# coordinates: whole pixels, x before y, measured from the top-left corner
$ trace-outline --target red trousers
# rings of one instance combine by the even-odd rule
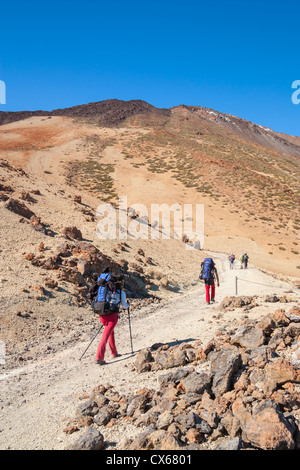
[[[206,295],[206,302],[210,302],[210,299],[215,299],[215,284],[211,284],[213,285],[205,285]],[[211,289],[211,298],[210,297],[210,287]]]
[[[119,318],[118,313],[112,313],[104,316],[99,316],[101,322],[104,326],[104,330],[99,344],[97,350],[96,356],[96,360],[103,361],[105,354],[107,342],[108,341],[110,349],[112,356],[117,356],[117,351],[115,343],[114,330]]]

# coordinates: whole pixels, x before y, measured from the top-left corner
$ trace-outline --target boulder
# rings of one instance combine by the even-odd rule
[[[84,279],[82,275],[79,271],[73,269],[61,268],[59,269],[59,273],[58,275],[60,280],[66,281],[74,284],[81,285],[84,283]]]
[[[167,431],[163,430],[157,430],[153,432],[152,432],[149,437],[150,441],[151,442],[153,447],[152,448],[159,450],[178,450],[182,449],[182,445],[177,438],[169,434]]]
[[[106,426],[117,414],[117,410],[113,407],[109,405],[105,405],[103,406],[96,411],[98,411],[94,417],[94,423],[99,426]]]
[[[160,286],[164,287],[162,288],[167,288],[169,285],[169,281],[167,277],[165,276],[161,278],[160,281]]]
[[[80,230],[74,226],[69,226],[71,227],[65,227],[63,231],[63,233],[64,235],[73,239],[80,240],[82,240],[82,234]]]
[[[216,445],[215,450],[219,450],[219,451],[223,450],[227,451],[228,450],[239,450],[243,447],[243,443],[242,441],[239,437],[235,437],[233,438],[225,438],[220,442]]]
[[[238,414],[244,442],[249,443],[253,446],[263,450],[292,450],[295,446],[292,427],[279,410],[275,403],[270,400],[264,400],[255,407],[248,411],[244,409],[244,412]],[[233,406],[234,413],[237,409]]]
[[[300,371],[296,370],[292,364],[284,358],[281,358],[276,361],[268,363],[265,367],[266,387],[266,391],[269,392],[275,390],[279,386],[281,386],[287,382],[291,382],[300,383]]]
[[[242,296],[238,297],[233,296],[229,297],[225,297],[221,303],[220,305],[220,309],[231,310],[237,308],[248,307],[253,306],[257,306],[257,305],[253,296]]]
[[[287,326],[290,322],[290,320],[286,314],[285,310],[281,309],[279,309],[272,313],[270,315],[275,324],[276,328],[284,326]]]
[[[194,371],[194,369],[192,368],[187,367],[185,368],[180,368],[178,369],[174,372],[170,372],[166,374],[164,374],[158,377],[158,381],[160,385],[161,388],[165,388],[169,386],[170,384],[177,385],[178,385],[181,380],[182,380]]]
[[[286,315],[290,321],[291,322],[299,323],[300,321],[300,307],[296,306],[293,306]]]
[[[79,259],[78,258],[77,265],[77,270],[84,276],[86,276],[88,274],[89,274],[91,266],[90,265],[89,261],[83,258]]]
[[[98,405],[95,401],[89,400],[80,404],[77,409],[76,414],[79,416],[94,416],[99,411],[98,406]]]
[[[250,324],[246,324],[237,329],[235,335],[231,339],[232,344],[238,346],[245,348],[257,348],[265,344],[265,336],[263,331],[261,328],[255,327]]]
[[[104,438],[102,434],[97,430],[90,426],[88,426],[86,430],[86,433],[76,441],[73,445],[66,449],[67,450],[99,450],[103,449],[104,445]]]
[[[233,376],[241,365],[242,361],[241,355],[238,348],[228,348],[220,351],[211,353],[209,357],[211,368],[211,372],[213,376],[212,389],[213,393],[217,396],[219,396],[225,393],[231,389],[233,384],[232,383]]]
[[[139,351],[137,355],[136,356],[135,363],[135,367],[138,373],[149,371],[151,368],[151,364],[150,364],[153,360],[152,354],[151,354],[150,350],[146,349],[145,350]]]
[[[178,386],[179,390],[185,393],[185,398],[188,403],[194,404],[202,399],[202,394],[206,391],[210,389],[212,378],[210,374],[205,372],[195,372],[190,374],[182,380]]]
[[[127,416],[133,417],[132,416],[135,414],[137,414],[137,410],[140,411],[144,411],[148,400],[146,395],[135,395],[129,403],[127,409]]]
[[[22,192],[20,198],[23,200],[33,203],[36,203],[37,202],[36,199],[35,199],[31,196],[29,192],[23,191]]]
[[[35,216],[34,212],[29,209],[25,204],[19,201],[12,198],[9,198],[5,204],[5,207],[9,210],[27,219],[31,219],[31,217]]]
[[[186,351],[179,348],[175,348],[167,351],[162,351],[158,352],[155,359],[157,364],[159,364],[162,368],[166,369],[176,367],[180,367],[185,365],[188,361]]]

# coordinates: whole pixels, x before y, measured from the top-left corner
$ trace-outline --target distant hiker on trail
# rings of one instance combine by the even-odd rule
[[[243,256],[244,269],[247,269],[249,256],[248,256],[246,252]]]
[[[228,255],[228,256],[230,267],[230,269],[233,269],[233,264],[235,259],[235,255],[231,253]]]
[[[212,302],[215,302],[215,280],[216,278],[218,288],[219,286],[219,278],[217,270],[214,262],[212,258],[205,258],[201,265],[201,272],[199,278],[205,282],[206,298],[206,303],[209,304]]]
[[[109,272],[109,268],[106,268],[103,273],[99,276],[98,281],[100,285],[98,291],[97,298],[94,304],[94,311],[99,314],[99,317],[104,329],[100,342],[97,349],[96,358],[96,364],[103,365],[107,363],[104,360],[107,342],[109,345],[112,357],[118,357],[115,341],[114,330],[119,318],[120,303],[124,309],[129,308],[129,303],[127,302],[126,295],[123,289],[123,276],[114,276]],[[99,308],[98,313],[97,308]]]
[[[239,260],[241,264],[240,265],[240,269],[243,269],[244,259],[244,255],[242,254],[239,259]]]

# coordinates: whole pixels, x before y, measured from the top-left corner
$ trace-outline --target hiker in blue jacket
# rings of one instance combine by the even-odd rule
[[[201,264],[201,272],[199,278],[205,281],[206,299],[206,303],[209,304],[212,302],[215,302],[215,280],[217,281],[217,285],[219,288],[219,278],[217,270],[214,262],[212,258],[205,258],[203,262]]]
[[[129,303],[127,302],[126,295],[122,287],[123,281],[123,276],[117,276],[119,277],[114,276],[116,283],[116,289],[113,293],[114,297],[114,301],[115,307],[111,313],[107,314],[99,315],[99,318],[104,327],[104,330],[99,344],[97,349],[95,362],[99,365],[107,364],[104,359],[106,347],[108,341],[112,357],[116,357],[119,356],[116,348],[114,330],[119,318],[119,308],[121,305],[123,309],[127,309],[129,307]],[[107,281],[111,279],[112,275],[107,267],[100,276],[98,280],[101,278]],[[101,291],[106,289],[100,286],[98,296],[98,300],[102,299],[101,298]]]

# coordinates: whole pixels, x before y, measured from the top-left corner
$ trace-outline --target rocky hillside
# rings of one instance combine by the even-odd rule
[[[15,113],[2,114],[2,123],[11,121],[1,126],[0,154],[2,158],[51,184],[60,182],[63,191],[67,186],[75,192],[82,191],[92,196],[95,202],[109,202],[118,205],[120,195],[127,197],[129,206],[137,203],[144,204],[150,213],[150,204],[205,204],[205,250],[240,253],[247,251],[251,253],[251,260],[262,268],[278,273],[299,277],[299,231],[300,225],[299,202],[299,137],[287,136],[239,118],[201,107],[178,106],[167,110],[160,110],[142,101],[123,102],[118,100],[109,100],[41,114],[37,111],[31,115]]]
[[[115,99],[75,106],[69,108],[59,109],[51,111],[32,111],[8,112],[0,111],[0,125],[25,119],[36,116],[65,116],[75,118],[84,118],[89,119],[93,122],[101,126],[116,126],[132,116],[139,115],[153,115],[157,117],[164,116],[166,117],[170,115],[171,111],[167,109],[163,109],[157,108],[141,100],[122,101]]]
[[[92,319],[90,305],[89,288],[94,280],[94,276],[108,266],[114,272],[124,274],[124,284],[133,312],[142,305],[159,303],[161,299],[186,290],[196,283],[203,254],[199,251],[195,253],[187,252],[183,242],[165,241],[158,245],[147,240],[98,240],[96,232],[96,215],[97,201],[89,196],[79,195],[66,186],[49,183],[42,179],[37,180],[34,176],[2,159],[0,163],[1,237],[1,316],[0,323],[1,339],[6,345],[7,368],[32,361],[41,355],[47,355],[51,349],[60,350],[73,341],[78,329],[81,334],[89,330]],[[181,274],[181,252],[190,260],[190,271]],[[47,347],[41,349],[41,335]],[[178,258],[174,259],[173,255],[178,249]],[[129,214],[128,223],[134,219]]]
[[[81,429],[86,429],[70,448],[74,450],[110,448],[114,446],[119,450],[201,450],[205,449],[228,450],[250,449],[254,450],[291,450],[300,448],[300,416],[299,411],[300,389],[300,350],[299,343],[300,321],[300,308],[278,309],[273,313],[264,316],[258,321],[248,319],[241,322],[239,327],[233,331],[220,332],[215,339],[204,345],[201,340],[193,343],[184,342],[178,345],[156,344],[137,353],[133,368],[139,375],[159,371],[156,389],[145,386],[132,393],[122,394],[108,382],[100,385],[82,396],[74,417],[63,431],[68,434],[77,432]],[[257,303],[253,297],[239,298],[233,297],[224,299],[219,307],[221,311],[243,306],[248,309]],[[109,440],[110,430],[121,428],[125,422],[136,428],[135,437],[126,438],[112,444]]]

